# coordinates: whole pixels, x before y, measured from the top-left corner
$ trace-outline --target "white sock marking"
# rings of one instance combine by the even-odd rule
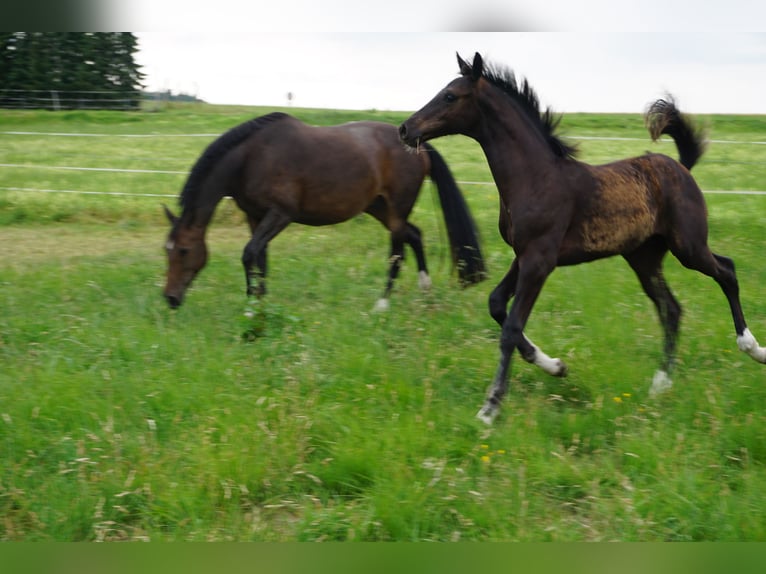
[[[373,309],[374,312],[385,312],[389,310],[390,305],[389,300],[385,298],[380,298],[376,303]]]
[[[565,376],[567,368],[565,364],[559,358],[551,358],[536,345],[524,335],[524,336],[527,341],[535,350],[535,356],[533,363],[547,373],[553,376]]]
[[[430,277],[426,271],[419,271],[419,287],[423,290],[428,290],[431,288],[432,284]]]
[[[476,417],[483,422],[488,425],[492,425],[495,417],[497,414],[497,409],[489,410],[485,407],[482,407],[477,414]]]
[[[670,390],[673,384],[668,374],[663,370],[659,370],[654,373],[652,384],[649,393],[650,398],[656,398],[657,396]]]
[[[755,360],[761,363],[766,363],[766,347],[760,347],[756,339],[747,327],[743,333],[743,334],[737,337],[737,343],[738,347],[741,351],[746,353]]]

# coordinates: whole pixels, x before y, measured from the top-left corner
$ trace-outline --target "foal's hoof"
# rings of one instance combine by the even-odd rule
[[[420,271],[418,280],[419,286],[421,290],[426,291],[430,290],[432,286],[432,282],[430,277],[426,271]]]
[[[737,337],[737,343],[740,350],[748,354],[752,358],[758,362],[762,363],[766,363],[766,347],[760,347],[757,341],[750,331],[750,330],[746,328],[743,333],[743,334]]]
[[[390,305],[389,300],[385,298],[380,298],[376,303],[373,309],[374,312],[385,312],[389,310]]]
[[[568,366],[560,359],[554,359],[555,364],[556,368],[552,375],[558,377],[566,377],[568,374]]]
[[[672,388],[672,381],[666,372],[662,370],[659,370],[654,373],[652,384],[649,391],[649,396],[653,399],[666,392]]]
[[[494,420],[498,413],[498,409],[490,404],[485,404],[478,412],[476,416],[479,420],[488,425],[492,425]]]

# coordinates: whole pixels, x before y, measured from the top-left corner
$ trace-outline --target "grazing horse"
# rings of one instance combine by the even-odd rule
[[[523,330],[546,278],[557,266],[578,264],[618,254],[625,258],[658,311],[665,338],[663,361],[652,379],[651,396],[670,388],[681,309],[668,287],[662,272],[662,260],[669,250],[683,265],[713,278],[723,290],[731,310],[739,348],[757,361],[766,364],[766,348],[760,347],[745,323],[733,261],[711,252],[707,244],[707,214],[703,195],[689,172],[704,148],[701,136],[669,101],[650,108],[647,121],[654,139],[664,132],[675,140],[683,163],[654,152],[596,167],[575,160],[575,151],[556,135],[557,120],[548,109],[541,112],[537,96],[526,81],[518,81],[509,69],[485,64],[477,52],[471,65],[457,55],[461,74],[400,126],[400,138],[411,147],[447,134],[463,134],[476,140],[483,149],[500,195],[499,229],[503,239],[514,249],[516,257],[504,278],[489,296],[490,314],[502,328],[499,365],[478,418],[489,424],[494,419],[507,389],[512,352],[517,348],[523,358],[555,376],[565,376],[568,367],[559,359],[550,358],[526,337]]]
[[[212,142],[195,163],[180,195],[181,215],[176,216],[164,207],[171,226],[166,245],[168,267],[164,295],[171,308],[179,307],[190,284],[207,260],[205,233],[218,203],[225,196],[231,196],[247,216],[252,235],[243,252],[247,294],[261,296],[266,292],[267,244],[292,222],[316,226],[334,224],[345,221],[362,212],[370,214],[390,231],[391,253],[388,278],[382,298],[377,303],[376,308],[385,309],[404,254],[404,242],[411,246],[417,259],[420,287],[430,287],[420,229],[407,221],[427,174],[436,184],[451,246],[451,254],[462,285],[480,282],[486,274],[473,220],[457,184],[442,157],[430,146],[427,154],[413,154],[400,142],[396,126],[377,122],[354,122],[330,127],[312,127],[285,113],[272,113],[246,122],[233,128]]]

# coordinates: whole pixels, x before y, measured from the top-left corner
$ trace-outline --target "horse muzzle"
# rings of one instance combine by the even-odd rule
[[[164,296],[168,304],[171,309],[176,309],[180,307],[182,303],[182,297],[177,295],[169,294],[166,293]]]
[[[399,136],[402,142],[408,146],[414,148],[418,147],[422,139],[422,135],[419,130],[408,124],[409,120],[401,124],[399,128]]]

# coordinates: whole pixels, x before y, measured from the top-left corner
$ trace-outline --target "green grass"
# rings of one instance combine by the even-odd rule
[[[684,309],[674,390],[654,402],[646,394],[661,353],[660,327],[628,266],[618,258],[558,270],[551,276],[530,320],[527,333],[548,353],[566,359],[571,375],[557,380],[520,361],[514,361],[511,390],[492,429],[473,419],[497,364],[498,329],[486,312],[486,297],[513,257],[496,232],[497,200],[493,186],[464,184],[464,190],[482,232],[491,277],[481,285],[461,291],[450,268],[432,190],[427,186],[412,218],[423,230],[435,287],[428,294],[418,291],[413,258],[407,258],[387,315],[370,312],[384,285],[388,242],[384,229],[368,217],[325,228],[290,227],[271,244],[270,293],[259,305],[259,337],[246,342],[244,283],[239,258],[248,232],[233,204],[223,201],[207,238],[212,257],[178,312],[168,310],[160,294],[165,269],[163,200],[172,206],[185,175],[68,171],[1,168],[0,187],[153,193],[170,198],[0,192],[0,539],[33,541],[154,540],[422,540],[541,541],[766,540],[766,407],[765,368],[738,352],[726,302],[715,283],[668,260],[666,275]],[[210,138],[66,138],[1,135],[0,163],[187,171]],[[0,112],[3,131],[112,133],[219,133],[265,109],[189,105],[142,113]],[[709,195],[711,247],[736,260],[745,312],[754,334],[766,343],[764,240],[766,197]],[[567,135],[635,137],[646,141],[580,140],[583,159],[599,163],[655,149],[674,154],[671,143],[650,144],[639,115],[571,115],[561,125]],[[713,143],[694,173],[705,190],[763,189],[766,169],[763,146]],[[465,137],[435,141],[460,181],[491,181],[481,150]],[[714,140],[763,140],[764,117],[706,117]],[[295,114],[317,125],[370,117],[398,123],[406,114],[295,110]]]

